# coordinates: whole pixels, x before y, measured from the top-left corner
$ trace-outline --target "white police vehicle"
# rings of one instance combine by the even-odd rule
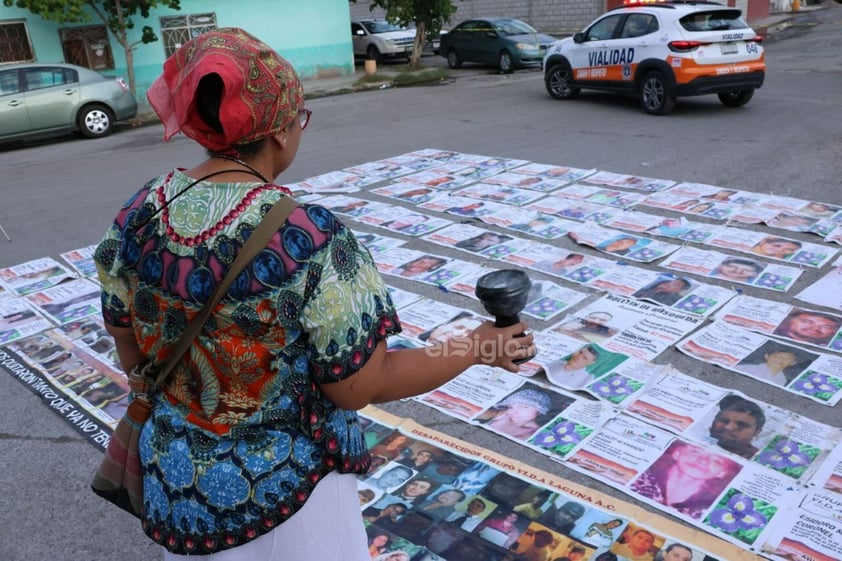
[[[740,10],[711,2],[644,2],[637,0],[609,11],[589,25],[585,30],[555,43],[544,56],[543,67],[547,92],[556,99],[567,99],[576,96],[582,88],[632,93],[638,96],[645,111],[658,115],[671,112],[677,97],[716,94],[725,106],[742,107],[752,98],[754,90],[762,86],[765,75],[765,58],[761,38],[741,18]]]

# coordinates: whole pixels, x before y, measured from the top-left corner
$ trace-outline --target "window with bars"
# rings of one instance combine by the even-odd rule
[[[33,61],[35,57],[29,37],[25,22],[23,21],[0,21],[0,63],[26,62]]]
[[[166,58],[170,56],[182,45],[188,41],[203,33],[217,28],[216,17],[214,13],[206,13],[202,14],[196,14],[160,17],[160,22]]]
[[[114,61],[106,28],[99,25],[59,29],[59,35],[64,56],[66,62],[95,70],[106,70],[115,68]]]

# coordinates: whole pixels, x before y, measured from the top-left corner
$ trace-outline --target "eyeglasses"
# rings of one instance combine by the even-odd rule
[[[305,130],[309,122],[313,111],[305,108],[303,108],[298,111],[298,118],[301,130]]]

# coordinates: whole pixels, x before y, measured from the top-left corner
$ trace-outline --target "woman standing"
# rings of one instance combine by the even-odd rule
[[[471,351],[460,357],[414,349],[386,353],[386,336],[401,331],[392,302],[367,250],[337,218],[323,207],[304,203],[295,208],[267,246],[237,277],[163,388],[154,396],[152,416],[143,428],[139,447],[144,483],[143,530],[166,550],[164,558],[171,561],[189,554],[214,554],[212,560],[362,560],[370,558],[356,491],[356,474],[366,473],[370,461],[355,409],[430,391],[479,361],[517,372],[513,359],[534,354],[531,336],[514,338],[529,327],[522,323],[502,330],[486,322],[465,339],[468,348],[499,339],[494,357]],[[290,192],[271,181],[291,165],[312,112],[303,107],[302,87],[292,66],[265,44],[240,29],[223,27],[185,42],[165,63],[163,74],[150,88],[147,98],[165,126],[165,140],[180,132],[207,149],[209,155],[193,167],[168,171],[148,182],[124,204],[95,253],[102,288],[103,316],[126,372],[144,360],[160,359],[206,302],[250,234],[272,206]]]

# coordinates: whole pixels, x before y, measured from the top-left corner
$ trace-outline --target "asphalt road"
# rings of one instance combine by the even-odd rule
[[[661,118],[644,114],[635,100],[586,91],[576,100],[554,101],[546,94],[540,71],[522,71],[509,76],[471,72],[444,85],[351,94],[312,100],[313,117],[295,162],[278,182],[292,182],[321,173],[422,148],[431,147],[669,179],[700,182],[842,204],[838,178],[842,176],[842,62],[842,7],[832,1],[826,10],[809,14],[767,43],[768,81],[744,109],[725,109],[714,96],[680,100],[672,114]],[[0,438],[0,488],[2,492],[0,560],[137,561],[158,558],[157,548],[144,537],[136,521],[90,494],[87,483],[101,455],[18,383],[5,375],[0,380],[2,400]],[[101,141],[65,140],[0,151],[0,221],[14,241],[0,241],[0,268],[96,243],[123,200],[149,178],[173,166],[190,166],[202,157],[202,151],[183,137],[163,145],[159,126],[123,130]],[[402,416],[425,420],[424,424],[608,493],[613,491],[520,446],[416,404],[407,402],[388,404],[385,409]],[[839,426],[839,409],[812,405],[807,401],[669,351],[656,360],[712,383],[736,389],[822,422]],[[465,299],[394,281],[396,285],[444,298],[452,304],[471,307]],[[787,298],[817,278],[821,271],[808,270]],[[411,241],[409,247],[422,248],[421,242]]]

